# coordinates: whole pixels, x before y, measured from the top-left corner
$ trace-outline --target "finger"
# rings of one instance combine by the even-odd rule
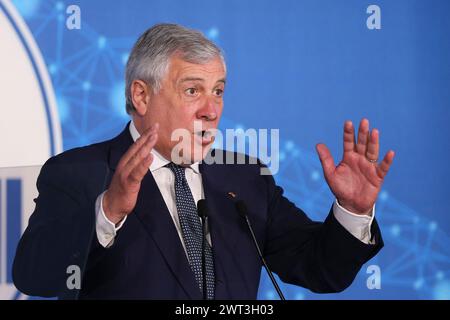
[[[376,171],[378,176],[382,179],[384,179],[384,178],[388,172],[391,165],[393,161],[395,155],[394,151],[390,150],[391,151],[387,152],[382,162],[377,166],[377,170]]]
[[[151,149],[153,148],[156,143],[157,139],[157,133],[153,133],[148,139],[144,145],[142,145],[140,149],[136,151],[134,155],[125,166],[123,169],[128,174],[141,162],[151,153]]]
[[[370,134],[369,141],[367,147],[366,158],[372,160],[377,160],[379,156],[379,132],[377,129],[373,129]]]
[[[328,180],[331,176],[335,169],[334,161],[332,156],[329,150],[325,144],[317,144],[316,147],[317,153],[318,151],[319,158],[321,162],[325,177]]]
[[[128,180],[135,183],[140,183],[146,174],[149,170],[150,165],[153,160],[153,155],[150,153],[148,153],[137,166],[133,168],[129,175]]]
[[[144,132],[132,145],[127,151],[121,159],[118,164],[118,168],[121,168],[127,165],[130,161],[136,154],[143,145],[150,139],[152,134],[158,131],[159,125],[156,123]]]
[[[134,157],[136,153],[147,141],[154,129],[153,125],[152,127],[143,133],[131,146],[125,153],[120,160],[118,164],[118,168],[122,168],[123,167]]]
[[[344,125],[343,144],[344,142],[344,152],[349,152],[354,151],[355,145],[354,129],[353,125],[351,121],[346,121]]]
[[[151,149],[153,148],[156,143],[157,139],[157,133],[153,133],[150,137],[148,141],[140,148],[125,166],[123,169],[123,173],[125,177],[128,177],[133,170],[143,162],[147,160],[148,155],[151,153]]]
[[[364,155],[366,154],[368,138],[369,134],[369,121],[365,118],[361,120],[358,132],[358,137],[357,141],[356,150],[359,154]]]

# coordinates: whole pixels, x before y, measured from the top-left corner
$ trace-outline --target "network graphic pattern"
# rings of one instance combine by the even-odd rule
[[[129,119],[125,112],[124,83],[124,68],[135,37],[117,38],[102,34],[90,27],[88,22],[82,21],[82,30],[67,31],[65,8],[70,4],[60,1],[13,1],[26,21],[42,52],[50,73],[57,98],[59,114],[62,125],[64,150],[111,138],[121,130]],[[399,298],[404,299],[450,299],[450,258],[449,237],[438,224],[396,200],[388,191],[383,191],[377,203],[376,216],[383,232],[385,247],[379,255],[368,263],[379,265],[381,270],[381,290],[369,290],[366,285],[367,274],[363,268],[352,286],[343,294],[318,295],[298,287],[282,284],[287,299],[337,299],[348,298],[381,299]],[[281,140],[280,170],[276,177],[277,182],[284,187],[286,196],[298,205],[315,220],[323,220],[329,211],[333,199],[324,180],[316,154],[303,149],[293,141]],[[268,277],[263,273],[259,295],[260,299],[276,299],[276,293],[272,288]],[[246,128],[236,120],[224,118],[221,123],[222,128]],[[212,39],[220,43],[220,32],[216,27],[202,31]]]

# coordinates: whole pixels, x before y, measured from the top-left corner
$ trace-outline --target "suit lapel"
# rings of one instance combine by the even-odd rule
[[[242,221],[238,221],[239,216],[234,207],[234,203],[229,197],[228,192],[234,189],[228,190],[226,185],[221,185],[226,179],[220,176],[219,165],[211,165],[201,164],[200,167],[205,197],[208,206],[209,216],[208,220],[211,236],[214,259],[216,274],[216,299],[233,299],[232,292],[242,292],[246,288],[231,288],[235,285],[239,285],[244,274],[239,270],[238,243],[237,226],[242,225]]]
[[[202,295],[196,282],[195,277],[190,267],[175,226],[162,196],[150,170],[143,179],[135,208],[131,214],[135,214],[136,218],[141,222],[151,238],[155,242],[173,274],[187,295],[192,299],[201,299]],[[123,155],[133,143],[128,124],[126,128],[118,137],[114,139],[109,158],[109,163],[112,173],[109,179],[110,181],[120,159]]]
[[[148,172],[143,180],[134,212],[158,247],[162,256],[163,256],[176,279],[191,299],[202,299],[201,293],[195,280],[195,276],[190,267],[175,226],[165,203],[157,185],[151,173]]]
[[[216,273],[216,299],[231,299],[236,298],[230,293],[236,293],[240,295],[248,289],[241,283],[245,283],[245,276],[239,261],[238,228],[243,228],[243,224],[234,207],[234,202],[228,197],[228,192],[233,191],[233,187],[223,184],[230,179],[224,175],[223,170],[219,170],[220,165],[209,165],[202,163],[200,167],[205,197],[209,210],[209,225],[213,247],[214,260]],[[175,226],[162,196],[152,174],[149,171],[143,179],[136,206],[133,213],[142,224],[159,249],[168,266],[184,291],[192,299],[201,299],[202,295],[195,280],[195,276],[190,267]],[[111,173],[108,184],[120,159],[132,144],[133,141],[128,126],[112,143],[109,159]]]

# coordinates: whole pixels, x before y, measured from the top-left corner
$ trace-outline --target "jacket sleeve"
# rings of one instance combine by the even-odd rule
[[[380,231],[377,223],[374,218],[371,228],[371,232],[375,245],[366,245],[348,232],[335,218],[332,209],[324,222],[315,222],[309,219],[304,212],[283,196],[283,189],[276,185],[272,176],[265,176],[269,200],[269,213],[265,243],[265,256],[270,267],[285,282],[302,286],[307,288],[314,292],[323,293],[340,292],[347,288],[353,281],[363,264],[376,255],[383,245]]]
[[[85,266],[91,243],[95,230],[95,200],[90,200],[80,180],[83,175],[79,170],[89,170],[91,175],[104,175],[104,171],[92,172],[93,166],[81,165],[59,161],[55,158],[51,158],[42,168],[37,181],[38,197],[34,200],[36,204],[35,209],[30,218],[29,223],[18,245],[13,265],[13,280],[16,287],[22,292],[28,295],[48,297],[75,298],[78,293],[77,288],[72,289],[67,286],[67,281],[74,267],[79,269],[81,276]]]

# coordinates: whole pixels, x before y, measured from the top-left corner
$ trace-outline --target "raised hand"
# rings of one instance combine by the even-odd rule
[[[103,198],[103,207],[105,214],[110,221],[116,224],[119,222],[134,209],[136,203],[142,180],[149,169],[149,167],[153,160],[153,156],[151,151],[157,141],[159,125],[157,123],[142,134],[121,158],[118,164],[110,185]]]
[[[355,135],[353,125],[351,121],[346,121],[344,125],[344,151],[342,160],[336,167],[333,158],[328,148],[323,144],[318,144],[316,147],[322,166],[325,178],[331,190],[337,199],[340,205],[352,212],[358,214],[367,214],[372,210],[385,177],[393,161],[395,151],[389,150],[382,161],[378,164],[379,148],[379,132],[376,128],[369,132],[369,120],[363,119],[360,124],[358,134],[357,143],[355,143]]]

